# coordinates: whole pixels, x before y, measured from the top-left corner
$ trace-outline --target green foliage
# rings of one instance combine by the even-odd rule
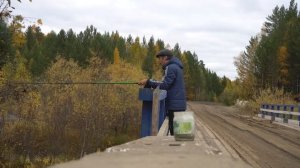
[[[154,39],[155,38],[151,37],[148,43],[147,48],[147,55],[144,61],[143,66],[143,70],[147,73],[149,78],[151,78],[154,72],[154,61],[156,52],[155,50]]]
[[[8,28],[6,23],[2,20],[0,19],[0,52],[0,68],[7,62],[12,60],[13,53],[11,34]]]
[[[258,71],[256,76],[258,80],[256,81],[261,81],[262,87],[271,86],[284,87],[285,90],[290,91],[297,91],[292,86],[296,83],[297,77],[294,72],[298,70],[297,64],[300,64],[299,60],[294,60],[295,62],[291,62],[288,60],[293,60],[294,58],[299,53],[290,50],[295,47],[293,43],[290,43],[290,41],[299,41],[299,36],[291,36],[291,32],[295,33],[300,31],[300,29],[294,30],[296,25],[299,24],[299,17],[297,8],[297,4],[295,4],[294,0],[291,0],[289,8],[285,8],[284,6],[279,7],[275,7],[272,14],[266,19],[268,20],[265,24],[265,29],[261,40],[260,45],[257,51],[256,61],[258,66]],[[283,51],[283,45],[285,49]]]
[[[257,37],[251,37],[249,44],[246,48],[246,51],[241,53],[237,58],[236,56],[234,63],[237,68],[237,72],[239,76],[239,81],[243,88],[239,94],[240,98],[243,99],[247,99],[251,98],[251,97],[254,92],[256,86],[257,88],[257,82],[255,77],[255,73],[257,73],[256,67],[255,64],[255,57],[257,48],[259,44],[259,37],[255,36]]]
[[[300,82],[300,52],[299,48],[300,42],[300,17],[297,5],[294,0],[291,0],[288,9],[284,6],[276,6],[271,15],[268,16],[261,33],[255,37],[251,38],[249,44],[246,48],[246,51],[238,56],[235,61],[239,76],[239,80],[244,88],[239,94],[241,99],[249,99],[253,98],[258,90],[270,87],[274,89],[281,88],[286,92],[290,92],[294,94],[298,94],[300,90],[299,84]]]
[[[198,57],[194,52],[193,54],[189,51],[184,51],[181,55],[180,57],[184,65],[184,75],[186,87],[187,94],[187,98],[190,100],[198,100],[213,101],[217,101],[217,97],[223,92],[224,88],[221,82],[222,82],[221,78],[217,76],[215,72],[213,72],[206,68],[202,60],[198,61]],[[178,49],[176,50],[179,50],[179,46]]]
[[[228,106],[234,105],[235,104],[237,99],[238,99],[239,93],[239,89],[240,87],[238,82],[236,81],[232,82],[228,79],[224,79],[226,80],[226,86],[222,94],[221,95],[220,94],[219,101]]]

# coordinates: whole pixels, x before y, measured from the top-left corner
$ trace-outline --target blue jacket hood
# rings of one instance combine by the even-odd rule
[[[163,69],[165,69],[168,65],[172,64],[176,64],[177,65],[182,69],[183,69],[183,65],[181,61],[176,57],[173,56],[169,61],[167,64],[163,65]]]

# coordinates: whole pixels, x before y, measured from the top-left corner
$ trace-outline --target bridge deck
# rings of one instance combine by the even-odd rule
[[[100,152],[88,155],[77,161],[73,161],[53,166],[56,168],[78,168],[87,167],[92,168],[96,167],[115,168],[134,168],[145,167],[143,168],[158,167],[165,168],[170,167],[174,168],[191,167],[218,167],[231,168],[250,167],[249,165],[242,161],[236,153],[227,145],[223,142],[220,142],[213,132],[212,132],[204,125],[197,120],[196,121],[196,136],[194,141],[175,141],[173,136],[150,136],[106,149],[106,152]]]

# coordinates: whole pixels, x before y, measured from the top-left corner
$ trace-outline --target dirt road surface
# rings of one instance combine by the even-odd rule
[[[268,121],[256,119],[252,117],[242,116],[238,108],[222,106],[217,104],[201,102],[189,102],[189,108],[194,111],[197,118],[198,119],[212,130],[225,145],[231,146],[241,158],[254,167],[263,168],[293,168],[300,167],[300,131],[285,127],[277,124],[273,124]]]

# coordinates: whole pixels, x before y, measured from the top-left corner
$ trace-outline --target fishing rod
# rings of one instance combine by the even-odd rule
[[[138,84],[138,82],[132,81],[127,81],[115,82],[99,81],[83,82],[77,82],[68,81],[64,82],[7,82],[7,84],[18,85],[84,85],[86,84],[99,85],[97,84],[102,85],[106,84],[109,85],[123,85]]]

